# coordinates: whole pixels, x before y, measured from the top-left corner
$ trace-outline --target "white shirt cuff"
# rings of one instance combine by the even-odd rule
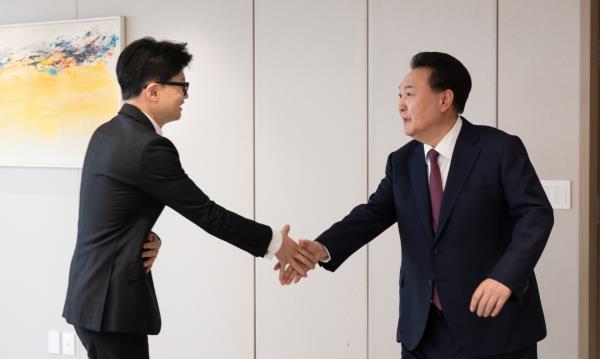
[[[329,252],[327,248],[323,244],[323,248],[324,248],[327,255],[325,259],[320,260],[321,263],[327,263],[331,261],[331,257]]]
[[[282,245],[283,240],[281,232],[277,230],[273,230],[271,227],[272,231],[272,238],[267,250],[267,253],[265,254],[265,258],[270,259],[272,259],[274,255],[278,252]]]

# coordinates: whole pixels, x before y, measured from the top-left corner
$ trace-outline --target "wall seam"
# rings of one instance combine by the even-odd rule
[[[256,37],[255,28],[256,17],[255,14],[255,0],[252,0],[252,70],[252,150],[252,196],[253,218],[256,221],[256,140],[256,83],[255,76],[256,68],[255,57],[256,59],[255,42]],[[257,359],[257,282],[256,257],[253,257],[253,358]]]
[[[370,21],[370,0],[365,1],[366,12],[365,16],[366,46],[366,50],[365,54],[366,58],[365,88],[366,104],[365,110],[366,112],[366,193],[365,193],[367,200],[369,193],[369,170],[370,166],[369,155],[370,157],[369,148],[370,144],[369,139],[370,134],[369,130],[370,122],[370,75],[370,64],[369,60],[370,54],[370,44],[369,40],[370,34],[369,29]],[[370,336],[371,327],[370,318],[370,273],[369,269],[370,265],[370,246],[367,244],[366,253],[366,323],[367,330],[366,337],[366,358],[370,359],[371,355]]]
[[[496,73],[496,97],[495,106],[496,128],[500,128],[499,123],[500,123],[499,118],[499,102],[500,98],[499,93],[499,41],[500,37],[499,32],[499,0],[496,0],[496,57],[496,69],[495,67]]]

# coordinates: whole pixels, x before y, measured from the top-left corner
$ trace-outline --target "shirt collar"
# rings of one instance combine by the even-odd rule
[[[146,113],[147,112],[142,111],[147,118],[149,119],[155,130],[158,135],[163,136],[163,134],[162,130],[157,124],[151,116]]]
[[[462,120],[459,115],[455,124],[452,128],[442,139],[434,149],[442,156],[448,159],[451,159],[455,145],[462,126]],[[433,147],[427,144],[424,144],[425,159],[427,158],[427,154]]]

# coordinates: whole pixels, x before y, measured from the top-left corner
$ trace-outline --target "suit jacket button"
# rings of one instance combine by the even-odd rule
[[[436,247],[432,249],[432,253],[434,256],[439,254],[437,253],[439,252],[437,247]]]
[[[433,281],[432,280],[428,280],[428,285],[431,287],[433,285]]]
[[[529,286],[530,282],[529,280],[526,280],[525,284],[523,288],[523,292],[524,294],[527,290]]]

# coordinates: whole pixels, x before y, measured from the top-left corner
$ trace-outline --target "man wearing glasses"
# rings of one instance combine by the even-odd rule
[[[63,315],[69,324],[73,324],[90,358],[149,358],[147,334],[156,334],[160,331],[161,321],[151,273],[144,268],[144,259],[140,254],[151,229],[165,206],[170,207],[211,234],[255,256],[276,256],[282,267],[291,266],[305,277],[307,269],[314,269],[314,263],[301,255],[295,242],[288,236],[289,226],[277,231],[227,210],[209,199],[185,173],[179,160],[178,153],[172,142],[162,136],[161,127],[181,117],[182,106],[187,97],[188,84],[183,71],[192,59],[184,44],[144,38],[133,42],[120,55],[117,65],[117,76],[125,103],[116,117],[99,127],[92,136],[86,154],[82,172],[77,243],[71,264],[67,294]]]

